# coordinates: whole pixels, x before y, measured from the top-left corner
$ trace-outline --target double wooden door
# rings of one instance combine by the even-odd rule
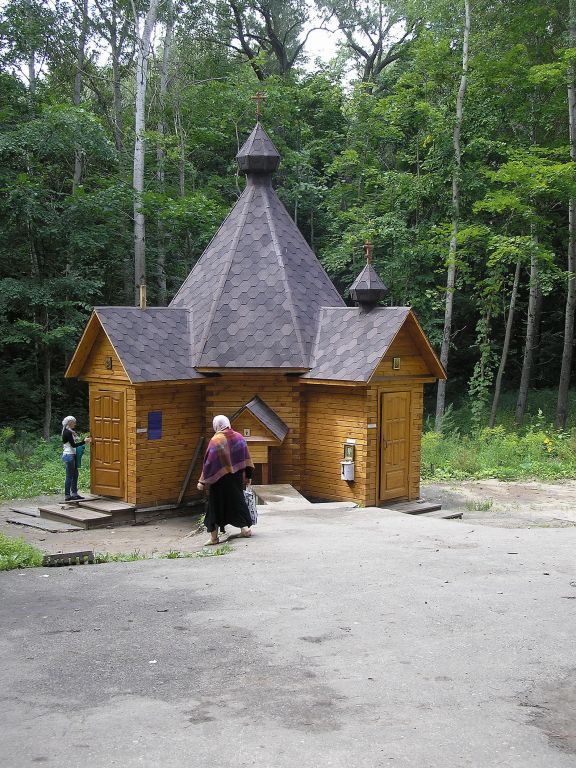
[[[125,455],[125,435],[124,392],[101,388],[90,388],[90,428],[92,440],[91,449],[91,492],[97,494],[120,498],[124,497],[126,464]]]
[[[380,502],[409,496],[410,444],[410,425],[411,395],[410,391],[380,393],[380,459],[379,498]]]

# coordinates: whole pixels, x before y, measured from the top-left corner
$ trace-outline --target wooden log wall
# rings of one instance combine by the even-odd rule
[[[91,350],[83,367],[82,378],[86,380],[95,380],[111,382],[130,381],[115,350],[104,331],[100,330]],[[112,369],[106,368],[106,359],[111,357],[112,363]]]
[[[132,389],[134,395],[127,398],[128,462],[128,486],[130,494],[129,501],[140,506],[150,506],[172,502],[177,499],[190,462],[200,437],[205,432],[203,387],[196,384],[166,382],[159,384],[138,385]],[[150,441],[146,433],[137,431],[148,427],[148,413],[152,411],[160,411],[162,415],[162,438]],[[201,472],[202,452],[192,476],[185,499],[200,497],[195,485]]]
[[[383,359],[374,372],[372,378],[382,376],[399,378],[409,376],[430,376],[431,374],[427,364],[415,343],[408,329],[402,328],[392,343]],[[396,370],[392,367],[394,358],[400,358],[400,368]]]
[[[289,483],[300,490],[300,472],[301,466],[300,443],[300,395],[298,378],[278,371],[268,371],[260,369],[255,371],[223,371],[221,376],[210,379],[206,385],[206,436],[208,440],[213,434],[211,427],[214,416],[221,414],[230,417],[257,394],[288,425],[289,431],[281,446],[270,448],[270,483]]]
[[[303,389],[303,420],[305,424],[304,447],[304,462],[305,470],[302,480],[302,492],[309,497],[332,500],[350,500],[365,504],[367,489],[367,387],[347,387],[316,385],[305,385]],[[347,438],[355,439],[355,481],[350,483],[340,479],[344,448]]]

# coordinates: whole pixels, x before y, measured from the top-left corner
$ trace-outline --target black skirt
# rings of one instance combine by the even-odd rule
[[[232,474],[228,474],[209,487],[208,509],[205,518],[205,525],[208,533],[229,524],[237,528],[250,527],[252,524],[250,514],[244,496],[244,469]]]

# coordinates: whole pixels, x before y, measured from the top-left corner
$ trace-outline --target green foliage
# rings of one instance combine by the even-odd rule
[[[49,441],[44,441],[33,434],[21,432],[16,436],[13,429],[4,428],[9,434],[5,441],[0,442],[0,500],[6,500],[31,497],[46,494],[63,493],[65,474],[65,470],[61,459],[62,449],[61,439],[56,437]],[[80,472],[80,490],[89,491],[89,448],[87,448],[83,466]]]
[[[5,571],[19,568],[34,567],[42,566],[43,556],[41,551],[19,538],[13,538],[0,533],[0,571]]]
[[[546,408],[546,412],[531,404],[532,409],[527,428],[520,432],[514,431],[511,425],[513,417],[513,398],[509,396],[503,398],[507,413],[499,412],[500,424],[494,428],[470,429],[475,418],[468,405],[448,414],[448,423],[442,433],[427,431],[423,434],[422,451],[422,478],[434,481],[495,478],[506,481],[532,479],[551,481],[576,477],[576,424],[565,431],[557,431],[551,426],[554,409],[554,393],[548,392],[539,398],[539,402]]]
[[[99,552],[95,553],[94,562],[95,564],[99,564],[113,562],[132,562],[149,559],[148,557],[137,549],[136,549],[129,553],[119,553]]]

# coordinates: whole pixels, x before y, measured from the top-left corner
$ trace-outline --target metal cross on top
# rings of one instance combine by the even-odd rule
[[[267,97],[262,93],[258,91],[252,98],[256,103],[256,116],[258,121],[262,114],[261,107],[263,99],[265,101]]]
[[[372,242],[370,241],[366,241],[364,245],[364,250],[366,258],[368,264],[371,264],[372,259],[373,247],[374,247]]]

